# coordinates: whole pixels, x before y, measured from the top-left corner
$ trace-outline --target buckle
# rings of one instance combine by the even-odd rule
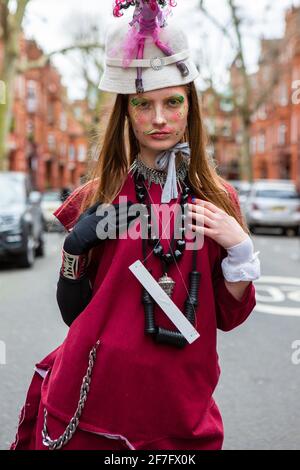
[[[150,63],[153,70],[158,70],[162,69],[163,65],[164,65],[163,62],[162,58],[158,57],[154,57],[150,59]]]

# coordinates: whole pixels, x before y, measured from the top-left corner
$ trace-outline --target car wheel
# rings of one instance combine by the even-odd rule
[[[287,228],[284,230],[284,234],[289,237],[296,236],[297,234],[297,228],[290,227],[292,228]]]
[[[250,232],[253,234],[257,233],[256,232],[256,228],[255,225],[250,224],[248,227]]]
[[[44,257],[45,255],[45,246],[44,235],[42,232],[39,237],[38,244],[38,245],[35,251],[35,255],[38,257]]]
[[[33,238],[32,234],[28,234],[26,237],[26,250],[23,254],[19,256],[18,263],[19,266],[25,268],[29,268],[33,266],[35,258],[34,238]]]

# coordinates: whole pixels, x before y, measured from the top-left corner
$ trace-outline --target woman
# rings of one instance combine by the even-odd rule
[[[223,431],[221,416],[212,396],[220,373],[216,348],[216,328],[227,331],[236,327],[246,319],[255,306],[255,291],[252,280],[259,278],[259,262],[240,212],[236,193],[218,174],[206,154],[206,140],[194,81],[198,74],[189,56],[185,35],[176,28],[164,24],[164,32],[159,39],[173,49],[165,64],[162,49],[146,39],[142,56],[123,67],[122,46],[126,29],[113,30],[107,38],[106,70],[100,84],[100,89],[117,93],[98,161],[90,180],[71,195],[54,214],[69,232],[64,242],[63,259],[57,293],[57,298],[64,320],[70,327],[64,343],[38,364],[20,418],[19,428],[13,449],[210,449],[222,449]],[[190,330],[197,333],[192,340],[188,340],[184,328],[176,328],[164,305],[156,303],[154,290],[149,294],[131,268],[137,261],[141,263],[184,316]],[[157,214],[156,207],[169,210],[167,220]],[[137,235],[145,219],[147,237]],[[175,237],[175,222],[179,220],[181,237]],[[132,210],[137,202],[142,210],[140,216]],[[164,236],[165,230],[170,227],[170,235]],[[136,69],[141,69],[136,80]]]

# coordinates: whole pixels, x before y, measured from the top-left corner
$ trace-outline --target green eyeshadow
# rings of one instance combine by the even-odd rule
[[[182,104],[185,100],[183,96],[181,95],[174,95],[176,96],[169,98],[171,99],[175,99],[180,103]]]
[[[130,101],[130,102],[132,105],[133,106],[138,106],[142,101],[140,99],[136,98],[132,98]]]

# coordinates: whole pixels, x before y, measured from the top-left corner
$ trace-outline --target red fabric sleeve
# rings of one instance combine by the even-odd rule
[[[219,245],[219,254],[215,263],[213,275],[214,294],[215,298],[216,312],[217,326],[220,330],[229,331],[233,329],[244,322],[253,310],[256,304],[255,289],[253,282],[251,282],[246,288],[242,297],[239,301],[230,293],[225,284],[225,279],[222,272],[221,263],[223,259],[227,256],[227,250]],[[237,194],[233,187],[227,183],[227,188],[231,197],[238,211],[241,215],[241,211]]]
[[[82,185],[74,190],[70,195],[59,207],[53,214],[62,224],[66,229],[67,231],[71,231],[77,220],[80,215],[80,208],[84,197],[87,193],[93,189],[93,182],[87,182],[86,184]]]

